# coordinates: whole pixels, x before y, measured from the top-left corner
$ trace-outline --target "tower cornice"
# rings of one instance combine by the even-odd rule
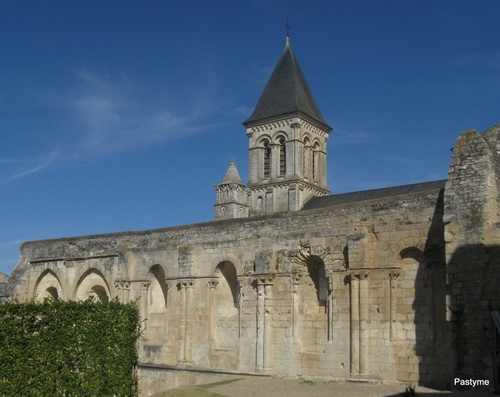
[[[247,135],[250,136],[255,133],[259,133],[271,130],[296,126],[298,126],[303,129],[306,129],[322,137],[327,141],[329,137],[329,133],[332,129],[324,125],[318,126],[319,123],[308,119],[306,115],[294,115],[292,116],[275,118],[263,123],[252,123],[247,126]]]

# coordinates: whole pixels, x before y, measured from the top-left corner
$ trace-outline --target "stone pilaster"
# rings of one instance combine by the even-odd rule
[[[359,292],[360,296],[359,302],[360,306],[359,310],[360,318],[360,355],[359,364],[360,362],[359,370],[360,374],[365,375],[369,374],[369,344],[370,340],[369,331],[369,288],[368,271],[360,272]]]
[[[142,315],[143,321],[143,331],[145,332],[147,331],[148,313],[148,294],[151,282],[149,280],[147,281],[142,281],[141,298]]]
[[[184,279],[179,282],[180,295],[180,314],[179,337],[179,341],[178,364],[181,366],[186,366],[191,364],[191,345],[192,323],[192,300],[194,280],[190,279]]]
[[[209,280],[208,285],[208,291],[209,313],[208,336],[209,342],[214,343],[216,342],[215,333],[216,309],[216,287],[219,282],[215,279]]]
[[[350,319],[350,371],[351,375],[358,375],[360,364],[359,365],[360,348],[359,344],[360,340],[360,333],[359,326],[360,322],[359,303],[359,274],[352,273],[350,276],[350,308],[351,312]]]
[[[350,275],[351,302],[351,333],[350,337],[351,343],[351,357],[350,368],[351,376],[369,375],[369,292],[368,271],[360,271]]]
[[[396,286],[396,281],[399,276],[400,272],[399,270],[393,270],[389,272],[389,320],[390,324],[389,333],[389,337],[391,341],[395,339],[396,331],[396,324],[395,320],[396,308],[396,298],[395,294]]]
[[[272,367],[272,320],[271,307],[272,289],[274,278],[274,276],[267,275],[257,277],[257,336],[256,359],[256,372],[268,372]]]
[[[295,341],[300,341],[300,337],[299,330],[300,330],[299,323],[299,287],[301,278],[301,274],[293,274],[292,277],[292,332],[292,336]]]
[[[328,342],[332,342],[333,340],[333,274],[329,273],[327,277],[328,283],[327,309],[327,322],[328,320],[327,329],[327,338]]]

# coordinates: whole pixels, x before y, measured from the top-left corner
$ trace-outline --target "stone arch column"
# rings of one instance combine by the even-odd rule
[[[350,307],[351,311],[350,330],[350,338],[351,344],[350,353],[350,371],[352,376],[369,375],[369,292],[368,271],[358,271],[350,274]]]
[[[333,273],[328,271],[327,278],[327,341],[332,343],[333,339]]]
[[[180,300],[180,313],[179,336],[178,366],[188,366],[192,364],[191,356],[192,328],[192,312],[194,279],[184,279],[179,282],[178,287],[181,295]]]
[[[369,331],[369,282],[368,278],[369,273],[366,271],[360,273],[359,291],[360,295],[359,304],[360,302],[360,310],[359,308],[360,316],[360,364],[359,371],[361,375],[369,374],[369,344],[370,340]]]
[[[147,329],[148,311],[148,293],[150,285],[150,281],[148,279],[147,281],[143,281],[141,284],[141,300],[143,324],[143,330],[145,333]]]
[[[299,314],[299,303],[300,296],[299,291],[299,287],[301,279],[301,274],[293,274],[292,277],[292,334],[293,338],[296,342],[300,341],[300,337]]]
[[[215,333],[216,311],[216,288],[218,283],[218,279],[212,279],[208,281],[208,294],[209,310],[208,339],[209,343],[216,343]]]
[[[395,319],[396,309],[396,282],[398,277],[400,273],[399,269],[394,269],[389,272],[389,320],[390,324],[389,333],[389,338],[392,342],[395,338],[396,334],[396,323]]]

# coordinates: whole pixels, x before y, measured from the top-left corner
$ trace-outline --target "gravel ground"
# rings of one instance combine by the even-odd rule
[[[271,378],[245,378],[230,383],[222,384],[206,387],[205,390],[225,396],[236,397],[301,397],[305,396],[310,397],[324,397],[328,396],[351,397],[366,397],[399,396],[405,390],[405,386],[401,385],[384,385],[357,383],[340,383],[332,382],[326,383],[314,382],[316,383],[297,380],[290,380]],[[459,392],[440,391],[417,386],[416,391],[418,397],[436,397],[440,396],[447,397],[493,396],[492,392],[471,389]]]

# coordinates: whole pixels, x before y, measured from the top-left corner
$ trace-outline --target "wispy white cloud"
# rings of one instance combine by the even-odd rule
[[[17,172],[5,178],[3,182],[4,183],[10,182],[27,176],[38,172],[46,168],[56,160],[58,153],[57,151],[52,151],[49,155],[42,159],[24,160],[23,163],[31,163],[27,168]],[[6,162],[11,162],[10,160]]]
[[[43,149],[47,154],[33,155],[23,158],[18,157],[10,158],[4,154],[0,158],[0,184],[11,182],[40,172],[52,166],[70,161],[81,161],[82,158],[99,157],[110,153],[153,145],[164,141],[184,138],[214,126],[218,121],[210,120],[215,108],[221,105],[215,94],[216,84],[196,85],[197,89],[188,95],[178,95],[177,90],[160,89],[132,79],[122,73],[113,74],[83,69],[73,72],[73,82],[66,84],[64,88],[52,88],[38,92],[31,92],[31,99],[38,99],[42,110],[54,118],[47,117],[49,128],[43,131]]]
[[[182,138],[200,130],[203,124],[201,120],[209,114],[211,105],[210,101],[203,100],[206,96],[211,97],[205,92],[192,93],[199,99],[193,98],[193,107],[172,104],[176,102],[165,98],[161,101],[156,98],[157,102],[147,98],[142,89],[133,83],[124,74],[114,80],[108,76],[86,71],[77,72],[78,86],[68,103],[68,110],[73,113],[78,131],[78,138],[74,150],[85,154],[98,155],[139,146],[146,146],[169,139],[177,139]]]

